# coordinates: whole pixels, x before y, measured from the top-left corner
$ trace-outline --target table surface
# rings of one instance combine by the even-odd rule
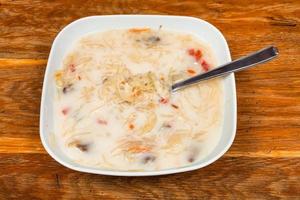
[[[100,1],[88,0],[72,0],[39,1],[20,0],[18,1],[0,0],[0,173],[0,199],[41,199],[85,199],[129,199],[134,198],[182,199],[219,198],[242,199],[246,198],[267,199],[285,198],[290,199],[300,199],[300,52],[300,0],[277,0],[229,1],[214,0],[205,1],[189,0],[185,1],[169,0],[149,0],[142,3],[137,0],[122,1],[104,0]],[[280,49],[280,56],[275,60],[259,67],[240,72],[236,76],[238,111],[238,120],[237,135],[233,145],[223,157],[214,163],[200,170],[172,175],[153,177],[115,177],[87,174],[74,171],[60,165],[47,154],[41,144],[39,136],[39,111],[42,83],[47,59],[52,41],[58,32],[69,23],[76,19],[86,16],[106,14],[147,14],[184,15],[198,17],[208,21],[220,29],[227,39],[233,59],[274,43]]]

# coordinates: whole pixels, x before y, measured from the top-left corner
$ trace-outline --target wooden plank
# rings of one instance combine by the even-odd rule
[[[245,157],[235,158],[224,158],[211,165],[199,170],[174,175],[150,177],[116,177],[96,175],[76,172],[61,166],[46,155],[33,154],[29,155],[23,154],[0,154],[0,199],[81,199],[193,199],[206,199],[211,198],[218,199],[222,198],[231,199],[243,199],[247,198],[256,199],[276,199],[280,198],[291,199],[297,199],[300,195],[300,159],[272,158],[249,158]]]
[[[47,153],[43,147],[39,138],[30,138],[12,137],[0,137],[0,153],[7,153],[11,154],[20,153],[29,154],[38,153],[45,154]]]
[[[260,147],[253,148],[253,145],[245,143],[243,142],[235,142],[231,148],[223,157],[244,157],[267,158],[300,158],[300,150],[282,150],[267,146],[264,151],[264,148]],[[9,137],[0,137],[0,153],[11,154],[47,154],[47,153],[41,143],[40,138],[31,138]]]
[[[50,48],[51,43],[58,32],[65,26],[72,21],[85,16],[95,15],[116,14],[160,14],[183,15],[199,17],[208,21],[216,25],[225,35],[229,42],[230,47],[234,56],[240,56],[246,52],[254,50],[268,44],[276,44],[281,50],[284,53],[291,56],[299,54],[299,45],[294,45],[300,43],[299,31],[300,13],[300,2],[296,0],[292,1],[284,1],[278,0],[266,2],[258,0],[251,1],[251,5],[246,1],[240,1],[233,3],[229,1],[218,1],[210,0],[206,1],[188,0],[184,1],[168,0],[149,0],[141,4],[136,0],[119,1],[107,0],[101,1],[91,0],[87,2],[82,0],[76,1],[43,1],[39,0],[28,3],[28,1],[12,1],[0,0],[0,57],[13,58],[47,58]]]
[[[39,122],[39,113],[40,101],[43,77],[45,62],[44,60],[10,60],[0,59],[0,106],[0,129],[1,137],[13,136],[12,137],[38,138]]]

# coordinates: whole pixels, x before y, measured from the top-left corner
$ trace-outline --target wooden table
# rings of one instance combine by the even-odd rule
[[[214,0],[205,1],[189,0],[185,1],[169,0],[149,0],[142,3],[138,0],[122,1],[103,0],[98,2],[93,0],[19,1],[0,0],[0,199],[133,199],[137,198],[180,199],[220,198],[235,199],[249,198],[254,199],[300,199],[300,0],[277,0],[229,1]],[[280,50],[279,58],[262,66],[241,72],[236,75],[238,106],[238,123],[237,136],[231,149],[218,161],[200,170],[173,175],[154,177],[113,177],[80,173],[61,166],[47,154],[41,144],[39,136],[39,108],[43,76],[51,44],[56,34],[66,25],[74,20],[85,16],[111,14],[138,14],[188,15],[201,18],[210,22],[219,28],[224,34],[228,42],[233,59],[270,44],[275,44]]]

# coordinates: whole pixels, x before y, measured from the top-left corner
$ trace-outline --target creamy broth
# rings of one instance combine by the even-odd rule
[[[143,29],[129,29],[111,30],[87,35],[78,40],[63,61],[62,69],[56,72],[55,77],[56,82],[55,111],[55,139],[66,156],[81,165],[105,169],[142,171],[147,170],[159,170],[190,165],[205,158],[214,149],[220,138],[223,119],[223,88],[221,79],[206,81],[171,94],[169,90],[172,83],[212,69],[216,64],[210,48],[196,37],[190,34],[159,29],[141,28]]]

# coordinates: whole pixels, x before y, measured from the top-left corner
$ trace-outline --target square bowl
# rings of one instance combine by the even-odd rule
[[[55,71],[59,69],[65,56],[71,48],[74,42],[83,36],[90,33],[103,31],[111,29],[142,27],[156,28],[161,25],[169,30],[179,30],[194,34],[201,40],[210,45],[218,65],[231,61],[229,49],[226,40],[219,30],[209,23],[203,20],[197,18],[181,16],[140,15],[110,15],[106,16],[94,16],[82,18],[73,22],[68,25],[56,36],[51,49],[44,78],[41,102],[40,115],[40,135],[42,143],[47,152],[58,162],[63,165],[74,170],[97,174],[121,176],[146,176],[170,174],[198,169],[211,164],[219,158],[229,149],[233,142],[236,131],[236,94],[234,74],[227,75],[223,80],[224,92],[224,114],[222,134],[221,138],[214,150],[205,158],[191,165],[182,167],[155,171],[144,171],[138,172],[109,170],[83,166],[70,160],[63,153],[56,145],[54,137],[54,121],[53,104],[55,83],[54,76]]]

